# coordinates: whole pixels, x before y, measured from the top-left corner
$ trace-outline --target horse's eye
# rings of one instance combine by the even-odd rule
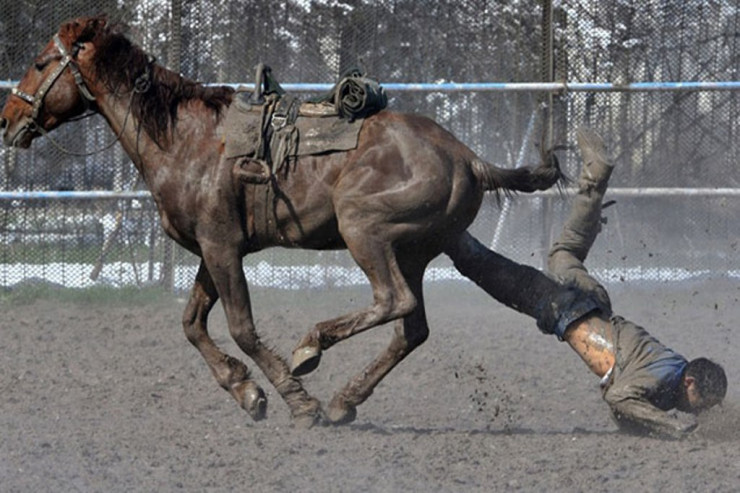
[[[48,57],[43,59],[38,60],[35,62],[35,66],[36,70],[40,72],[43,71],[46,66],[47,66],[49,62]]]

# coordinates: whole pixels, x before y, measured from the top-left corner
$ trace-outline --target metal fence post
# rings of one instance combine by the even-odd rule
[[[171,23],[170,27],[171,37],[168,53],[168,64],[172,70],[181,73],[181,68],[182,38],[181,34],[182,28],[182,5],[181,0],[171,0]],[[175,269],[173,242],[169,237],[165,236],[163,248],[163,259],[161,277],[161,283],[164,288],[170,291],[174,291],[175,287],[174,274],[174,267]]]
[[[553,4],[551,0],[542,0],[541,51],[541,83],[553,82],[555,74],[554,61]],[[553,126],[553,115],[554,95],[552,91],[542,95],[541,105],[543,105],[542,116],[542,139],[540,143],[543,152],[552,145],[554,131]],[[545,268],[547,264],[546,253],[548,249],[551,225],[550,215],[547,210],[552,206],[550,199],[543,199],[541,213],[543,232],[541,236],[541,267]]]

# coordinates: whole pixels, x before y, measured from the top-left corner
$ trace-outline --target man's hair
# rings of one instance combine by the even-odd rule
[[[720,401],[724,399],[727,389],[727,378],[724,369],[716,363],[704,357],[692,360],[688,364],[685,375],[694,378],[695,384],[700,397],[704,399],[708,398]]]

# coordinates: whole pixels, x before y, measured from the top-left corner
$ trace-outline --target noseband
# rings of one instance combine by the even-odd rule
[[[66,68],[69,68],[74,77],[78,90],[85,100],[86,103],[95,101],[95,97],[91,94],[84,81],[77,65],[73,59],[73,55],[69,53],[57,34],[53,38],[54,44],[62,56],[61,60],[57,66],[47,77],[42,83],[35,94],[31,95],[15,87],[12,89],[11,93],[29,103],[32,107],[31,121],[28,125],[30,130],[34,130],[42,128],[38,121],[38,117],[46,95]]]

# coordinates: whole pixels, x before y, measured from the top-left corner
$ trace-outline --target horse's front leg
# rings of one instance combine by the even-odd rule
[[[205,264],[201,262],[188,304],[183,315],[183,327],[187,338],[199,351],[205,360],[220,386],[229,392],[234,398],[249,414],[256,422],[266,417],[267,400],[263,391],[256,383],[249,378],[249,372],[246,365],[239,360],[221,351],[208,334],[207,325],[207,319],[211,309],[219,297]]]
[[[295,424],[302,427],[308,427],[320,421],[323,415],[319,401],[310,396],[304,389],[299,379],[292,376],[287,364],[280,356],[261,342],[254,326],[248,289],[242,266],[242,259],[237,250],[215,244],[213,248],[203,248],[203,259],[213,281],[213,285],[221,298],[231,336],[237,344],[257,365],[289,406]]]

